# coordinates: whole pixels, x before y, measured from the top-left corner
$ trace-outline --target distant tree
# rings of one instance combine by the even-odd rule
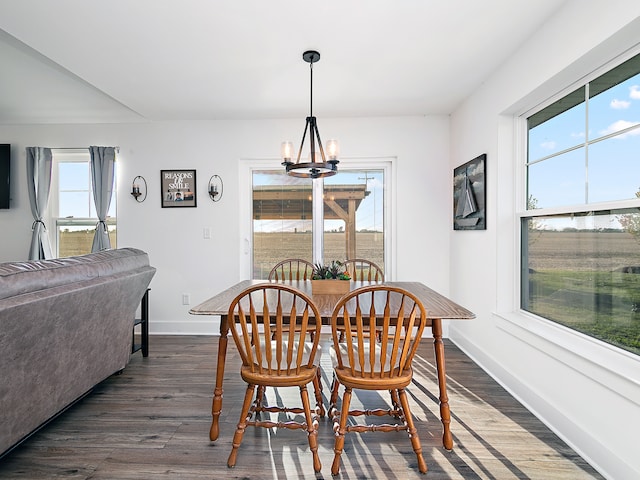
[[[640,243],[640,213],[630,213],[628,214],[623,214],[616,217],[618,221],[622,227],[624,231],[632,235],[636,241]],[[640,188],[635,194],[636,198],[640,198]]]
[[[533,217],[528,220],[529,240],[529,244],[532,245],[539,238],[542,233],[543,228],[544,224],[543,221]],[[527,210],[533,210],[538,209],[538,201],[533,195],[529,195],[527,199]],[[537,235],[533,236],[533,232],[537,232]]]

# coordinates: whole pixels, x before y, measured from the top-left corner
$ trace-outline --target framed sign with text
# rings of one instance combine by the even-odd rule
[[[196,170],[161,170],[161,204],[162,208],[175,207],[197,207],[196,181]]]

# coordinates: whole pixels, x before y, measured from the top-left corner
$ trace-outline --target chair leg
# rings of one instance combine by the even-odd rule
[[[421,443],[416,429],[413,420],[405,390],[400,388],[398,391],[400,401],[403,411],[409,437],[411,441],[412,447],[416,455],[418,464],[419,471],[424,474],[427,472],[427,466],[422,453]]]
[[[389,390],[390,394],[392,403],[392,407],[395,411],[399,412],[401,408],[398,395],[398,391],[397,389]],[[399,419],[399,417],[398,413],[394,416]]]
[[[248,416],[252,416],[255,412],[256,419],[261,418],[261,415],[264,410],[263,406],[263,402],[266,389],[266,387],[262,385],[259,385],[254,400],[247,415]]]
[[[331,469],[331,475],[338,475],[340,467],[340,459],[344,446],[346,427],[349,414],[349,409],[352,392],[351,388],[345,386],[345,392],[343,396],[342,405],[339,424],[336,431],[336,425],[334,424],[335,439],[334,450],[334,458]]]
[[[310,408],[309,398],[306,386],[300,386],[300,394],[304,410],[307,427],[308,439],[310,449],[312,453],[314,470],[316,472],[321,472],[321,464],[318,453],[317,432],[317,423],[313,420]]]
[[[329,405],[329,409],[328,416],[331,417],[333,416],[333,411],[336,407],[340,384],[334,372],[331,387],[331,391]]]
[[[316,402],[316,408],[320,417],[324,417],[326,412],[324,408],[322,396],[321,367],[317,367],[317,372],[316,376],[313,381],[314,391]]]
[[[246,390],[242,409],[239,422],[237,426],[237,429],[234,435],[232,445],[232,450],[229,456],[227,464],[229,468],[235,467],[239,447],[242,441],[246,425],[248,412],[251,406],[255,389],[255,385],[249,384]]]

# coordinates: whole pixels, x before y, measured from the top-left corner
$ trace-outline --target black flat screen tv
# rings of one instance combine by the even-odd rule
[[[0,144],[0,209],[9,209],[10,199],[10,144]]]

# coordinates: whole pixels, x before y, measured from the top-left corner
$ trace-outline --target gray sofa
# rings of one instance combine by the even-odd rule
[[[133,323],[137,308],[155,272],[145,252],[130,248],[123,248],[69,258],[37,261],[0,263],[0,457],[51,418],[88,392],[96,385],[111,375],[125,368],[130,358]]]

